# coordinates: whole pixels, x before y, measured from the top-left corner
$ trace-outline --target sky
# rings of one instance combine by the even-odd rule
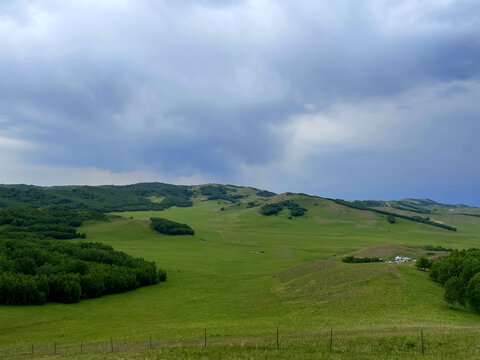
[[[480,205],[480,2],[476,0],[372,0],[356,1],[292,0],[1,0],[0,11],[0,183],[23,183],[41,185],[90,184],[124,184],[149,181],[183,184],[220,183],[253,186],[277,192],[301,192],[333,198],[390,200],[408,197],[429,198],[442,202]]]

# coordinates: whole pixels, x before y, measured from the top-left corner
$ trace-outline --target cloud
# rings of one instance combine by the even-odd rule
[[[293,186],[298,191],[321,192],[332,197],[369,198],[401,198],[413,193],[418,196],[433,194],[438,197],[441,192],[437,189],[440,184],[446,188],[455,184],[460,187],[465,181],[470,182],[480,177],[479,168],[470,166],[472,159],[480,156],[476,135],[480,129],[480,125],[477,120],[480,113],[480,104],[476,101],[480,96],[480,84],[472,81],[459,81],[419,87],[390,98],[371,98],[356,102],[337,103],[322,111],[295,114],[283,123],[271,125],[273,131],[284,145],[283,158],[274,160],[266,166],[242,164],[242,181],[267,185],[270,178],[275,178],[278,188],[286,189]],[[474,191],[469,199],[476,198]],[[294,176],[295,184],[290,181]]]
[[[479,3],[475,1],[371,0],[360,2],[246,0],[242,1],[79,1],[7,0],[0,3],[0,117],[1,135],[0,146],[7,147],[23,167],[18,179],[33,179],[45,183],[58,179],[48,173],[75,173],[79,181],[155,178],[158,173],[173,181],[199,176],[207,181],[260,184],[266,188],[340,194],[356,185],[345,181],[349,170],[369,169],[360,185],[371,190],[357,190],[358,196],[372,196],[382,183],[395,181],[399,188],[417,178],[419,193],[432,187],[430,180],[441,175],[447,161],[455,164],[455,173],[480,180],[469,166],[480,149],[472,137],[480,111],[476,105],[480,78]],[[0,178],[16,180],[2,168]],[[394,158],[396,169],[387,165]]]
[[[18,139],[11,138],[7,137],[4,137],[0,135],[0,149],[5,150],[24,150],[32,148],[32,144],[29,143],[25,141]]]
[[[40,165],[25,163],[23,159],[11,153],[8,153],[3,156],[2,171],[0,174],[0,183],[11,184],[32,184],[44,186],[61,185],[102,185],[107,184],[122,185],[143,182],[161,182],[190,185],[207,183],[211,177],[206,174],[191,174],[188,176],[178,176],[166,173],[162,174],[148,171],[116,172],[90,167],[76,167],[58,166]]]

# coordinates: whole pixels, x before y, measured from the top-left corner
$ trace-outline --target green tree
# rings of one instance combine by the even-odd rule
[[[395,217],[394,215],[390,214],[389,214],[387,218],[387,219],[389,223],[394,224],[396,222]]]
[[[445,289],[444,300],[451,306],[449,307],[453,308],[457,302],[461,305],[465,305],[465,286],[463,282],[460,278],[456,277],[451,277],[445,284]]]
[[[431,261],[429,260],[425,257],[420,257],[416,263],[416,267],[421,270],[425,270],[431,268]]]
[[[466,292],[466,297],[469,303],[478,311],[480,311],[480,273],[478,273],[473,277],[472,277],[468,284]]]

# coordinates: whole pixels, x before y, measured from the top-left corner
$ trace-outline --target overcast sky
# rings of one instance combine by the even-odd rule
[[[346,199],[397,199],[407,197],[428,197],[441,202],[480,204],[480,1],[476,0],[361,0],[266,1],[200,0],[1,0],[0,11],[0,183],[59,184],[120,184],[148,181],[193,184],[212,182],[254,186],[280,192],[290,191]]]

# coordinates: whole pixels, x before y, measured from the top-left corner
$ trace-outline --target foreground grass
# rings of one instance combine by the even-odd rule
[[[428,329],[431,355],[435,348],[448,358],[449,351],[458,352],[457,358],[467,358],[478,350],[464,351],[459,344],[469,348],[475,346],[471,333],[478,337],[479,315],[467,309],[450,310],[443,300],[443,288],[429,279],[427,273],[416,270],[409,265],[377,264],[345,264],[340,261],[341,255],[382,244],[391,244],[411,246],[432,245],[459,248],[477,247],[480,242],[480,218],[468,218],[455,225],[460,229],[457,233],[422,224],[400,220],[393,225],[380,215],[343,207],[326,200],[301,197],[297,201],[308,209],[307,216],[291,219],[283,212],[278,216],[266,217],[259,214],[258,208],[248,208],[215,201],[200,202],[189,208],[174,208],[161,212],[142,212],[122,213],[123,218],[107,223],[91,223],[82,227],[89,240],[103,242],[132,255],[154,261],[168,272],[168,282],[126,293],[82,301],[76,304],[52,304],[18,307],[0,306],[0,357],[16,348],[28,353],[32,343],[50,353],[54,342],[78,349],[80,342],[87,344],[98,343],[102,353],[81,355],[87,359],[111,358],[221,358],[274,358],[311,357],[323,354],[331,357],[368,358],[376,353],[399,357],[418,354],[418,341],[406,346],[410,338],[418,340],[420,328]],[[195,236],[167,236],[152,231],[147,220],[154,215],[189,224],[195,229]],[[316,330],[332,328],[338,336],[334,352],[328,355],[325,346],[326,333]],[[136,351],[107,353],[111,337],[115,344],[139,344]],[[171,347],[143,352],[150,336]],[[272,347],[277,326],[281,330],[283,347],[278,351]],[[204,349],[197,346],[202,342],[204,328],[208,329],[210,347]]]
[[[37,349],[36,357],[40,359],[128,359],[275,359],[312,359],[316,358],[335,359],[442,359],[476,359],[480,357],[480,327],[434,327],[423,329],[424,351],[422,356],[420,328],[393,327],[395,328],[374,328],[350,330],[333,330],[332,346],[330,351],[330,330],[319,331],[302,334],[280,334],[278,349],[275,335],[256,337],[241,337],[225,339],[208,339],[207,348],[202,341],[179,343],[164,343],[152,342],[153,349],[149,349],[149,343],[122,343],[114,345],[114,352],[110,352],[110,344],[106,342],[93,345],[84,344],[82,354],[79,345],[57,345],[57,354],[53,354],[53,345]],[[30,349],[11,349],[4,359],[18,359],[31,358]]]

